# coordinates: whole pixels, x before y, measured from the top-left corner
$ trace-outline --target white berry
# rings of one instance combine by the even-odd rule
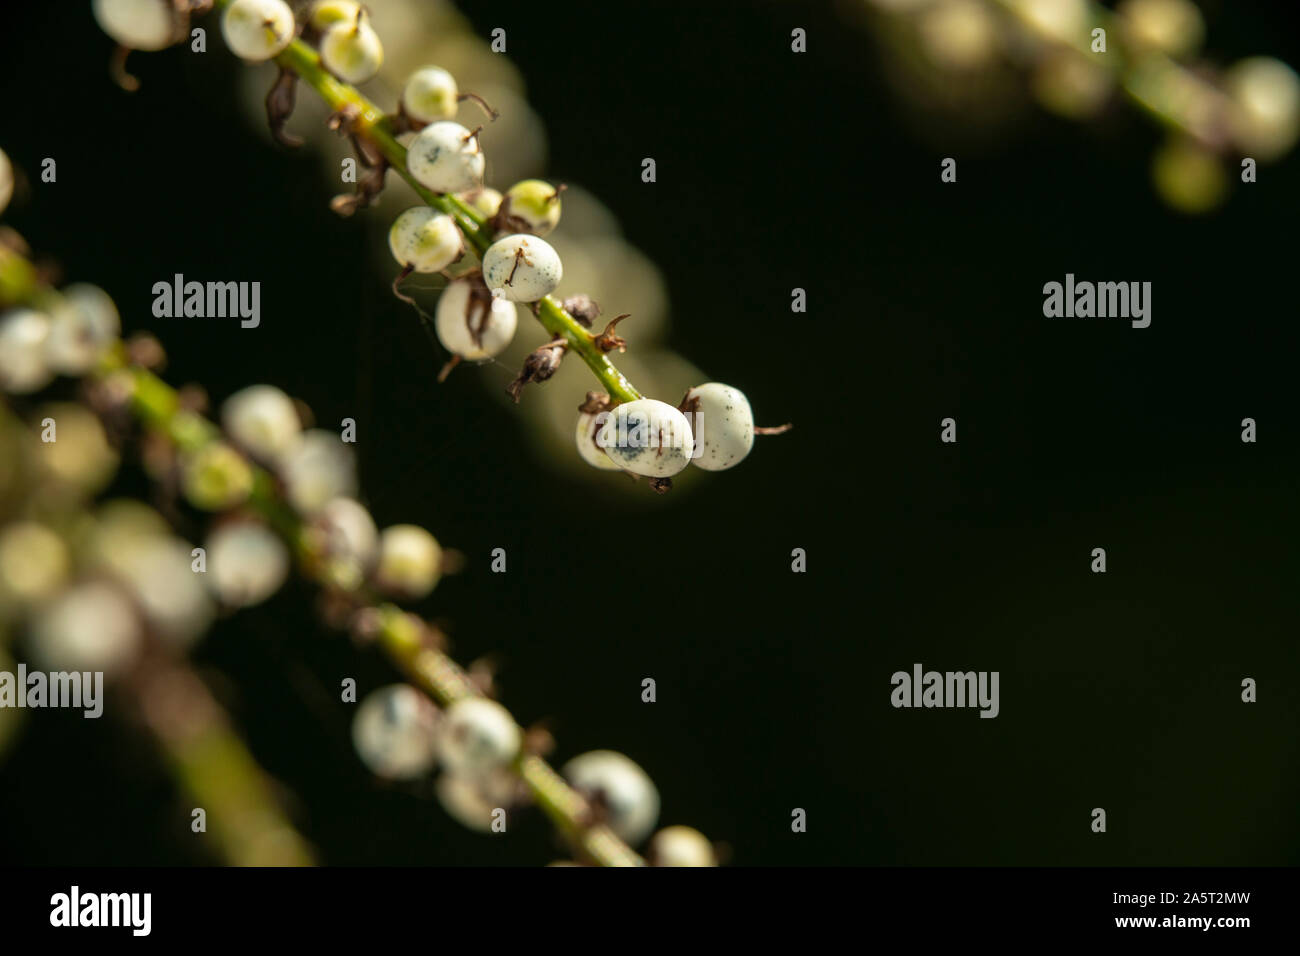
[[[752,411],[746,396],[734,387],[714,382],[694,387],[687,393],[686,402],[689,411],[693,412],[691,420],[696,447],[696,455],[691,462],[698,467],[710,471],[720,471],[733,467],[748,455],[754,444],[754,425]]]
[[[483,698],[464,698],[447,707],[440,744],[443,764],[452,771],[464,775],[484,775],[507,764],[518,753],[521,743],[521,732],[508,711],[499,703]]]
[[[355,22],[357,18],[362,12],[360,4],[354,0],[319,0],[312,4],[308,17],[308,21],[311,27],[319,33],[323,33],[333,26],[341,22]]]
[[[288,575],[290,564],[289,554],[283,542],[265,526],[251,521],[232,521],[220,525],[208,536],[205,546],[207,556],[206,581],[221,602],[230,607],[249,607],[263,602],[278,590]]]
[[[69,550],[60,536],[43,524],[26,520],[9,523],[0,533],[0,614],[8,615],[15,605],[33,604],[54,596],[64,584],[73,566]]]
[[[63,374],[80,375],[88,372],[105,350],[119,337],[121,329],[119,314],[113,301],[101,288],[78,282],[62,290],[62,303],[52,312],[49,336],[46,342],[46,358],[51,368]]]
[[[292,41],[295,31],[293,12],[283,0],[235,0],[224,12],[221,30],[231,51],[246,61],[263,61],[276,56]]]
[[[616,465],[633,473],[649,477],[669,477],[683,470],[690,462],[694,447],[694,441],[689,423],[681,411],[666,403],[652,399],[640,399],[617,406],[609,415],[597,436],[597,443]]]
[[[188,647],[206,630],[216,610],[201,575],[193,571],[192,545],[183,539],[167,534],[149,536],[121,545],[106,562],[151,626],[151,631],[176,648]]]
[[[609,413],[584,413],[579,414],[576,430],[575,439],[581,457],[589,464],[601,470],[621,470],[620,466],[612,461],[602,448],[596,442],[601,427],[609,416]]]
[[[41,665],[50,670],[79,671],[103,671],[107,677],[125,669],[137,656],[144,641],[140,622],[127,597],[114,587],[102,581],[91,581],[73,587],[42,607],[31,623],[30,652]]]
[[[337,23],[327,30],[321,40],[320,51],[322,62],[332,73],[349,83],[358,84],[369,80],[378,72],[383,60],[383,48],[379,36],[362,16],[353,21]]]
[[[457,115],[459,91],[457,83],[452,74],[440,67],[428,66],[415,71],[408,79],[403,90],[401,101],[406,115],[417,122],[428,123],[452,119]]]
[[[46,356],[46,345],[50,329],[50,319],[46,314],[29,309],[15,309],[0,315],[0,390],[21,394],[38,391],[54,377]]]
[[[638,844],[653,830],[659,814],[660,797],[653,783],[639,765],[620,753],[598,749],[571,759],[562,769],[563,776],[590,801],[599,805],[604,811],[604,821],[621,838],[631,844]]]
[[[556,187],[542,180],[530,179],[515,184],[506,192],[504,198],[510,221],[509,226],[539,236],[544,236],[552,232],[559,222],[561,214],[560,194]]]
[[[1236,64],[1227,71],[1224,80],[1225,87],[1236,108],[1230,118],[1238,144],[1247,154],[1264,161],[1279,158],[1293,146],[1300,135],[1300,77],[1285,63],[1270,57],[1251,57]]]
[[[439,340],[447,350],[467,360],[476,361],[491,358],[501,353],[512,341],[517,325],[517,310],[513,303],[493,296],[486,302],[472,295],[472,283],[467,280],[455,280],[446,287],[438,301],[435,316],[435,329]]]
[[[281,475],[285,483],[287,496],[295,509],[303,513],[310,514],[318,511],[334,497],[355,494],[357,487],[355,457],[350,445],[343,443],[338,433],[319,429],[312,429],[303,434],[302,439],[280,461]]]
[[[427,273],[438,272],[455,262],[463,253],[463,239],[452,218],[427,206],[418,206],[407,210],[397,217],[389,233],[390,250],[399,264],[412,267],[416,272]]]
[[[168,46],[177,38],[177,24],[174,5],[168,0],[94,0],[93,13],[96,20],[105,33],[123,46],[135,49],[149,51],[158,50]]]
[[[484,281],[493,292],[513,302],[534,302],[550,294],[559,284],[563,275],[561,260],[552,246],[538,237],[524,234],[505,236],[491,245],[483,256],[482,265]]]
[[[514,801],[519,780],[507,769],[502,767],[485,774],[468,776],[452,773],[442,773],[435,784],[435,794],[446,812],[467,828],[486,833],[491,832],[496,809],[508,809]]]
[[[271,462],[292,451],[301,440],[302,430],[301,419],[293,402],[284,392],[272,385],[252,385],[234,393],[222,404],[221,413],[222,423],[230,437],[245,450],[265,461]]]
[[[376,572],[376,583],[383,589],[411,599],[418,599],[425,596],[434,588],[441,574],[442,551],[436,539],[426,529],[410,524],[401,524],[385,528],[380,537],[378,566]]]
[[[671,826],[657,832],[649,843],[648,856],[655,867],[712,867],[717,865],[716,855],[712,845],[705,836],[695,829],[684,826]]]
[[[466,128],[455,122],[444,121],[433,123],[423,128],[411,142],[407,152],[407,168],[411,175],[423,186],[437,193],[456,193],[466,191],[481,185],[485,167],[485,159],[477,139]]]
[[[460,195],[461,198],[470,204],[488,218],[494,217],[499,210],[503,197],[499,191],[490,187],[485,187],[469,191]]]
[[[403,684],[394,684],[375,690],[362,700],[353,719],[352,730],[353,743],[361,759],[374,774],[387,779],[406,780],[419,778],[431,770],[437,758],[439,713],[433,703],[413,687]]]
[[[377,528],[368,510],[353,498],[339,497],[327,502],[315,519],[316,525],[322,533],[322,542],[330,560],[337,565],[346,565],[350,577],[363,575],[374,563],[378,555],[379,537]]]

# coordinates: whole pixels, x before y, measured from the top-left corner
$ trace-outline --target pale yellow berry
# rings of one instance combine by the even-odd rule
[[[263,61],[278,55],[294,39],[295,27],[293,13],[284,0],[235,0],[225,9],[222,19],[222,32],[228,46],[235,55],[250,61]]]
[[[383,589],[410,599],[423,598],[434,588],[441,574],[442,551],[436,539],[426,529],[410,524],[389,526],[380,534],[379,561],[375,576],[376,583]]]
[[[660,867],[717,867],[717,859],[713,846],[703,834],[692,828],[684,826],[670,826],[659,831],[651,840],[648,849],[648,855],[653,865]]]
[[[333,73],[348,83],[359,84],[371,79],[379,70],[383,61],[383,51],[382,44],[377,34],[365,18],[361,17],[354,21],[337,23],[326,31],[321,41],[320,52],[322,63]]]
[[[438,272],[455,262],[462,255],[464,247],[462,235],[449,215],[440,213],[428,206],[417,206],[405,211],[394,221],[389,233],[390,250],[398,263],[422,273]]]
[[[560,192],[556,187],[542,180],[531,179],[519,182],[509,188],[505,194],[503,201],[509,217],[508,228],[541,236],[549,235],[559,223],[561,212]]]
[[[402,93],[402,105],[406,115],[420,123],[428,123],[454,119],[458,111],[459,90],[454,75],[439,67],[429,66],[415,71],[408,79]]]
[[[169,46],[177,39],[178,23],[174,4],[169,0],[94,0],[92,8],[95,19],[103,30],[116,41],[123,46],[138,50],[153,51]]]

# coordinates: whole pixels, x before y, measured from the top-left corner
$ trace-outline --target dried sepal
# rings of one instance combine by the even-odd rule
[[[295,107],[296,97],[297,74],[286,67],[281,67],[278,76],[265,98],[265,105],[270,132],[275,140],[283,145],[293,148],[301,146],[303,142],[302,138],[289,132],[284,128]]]

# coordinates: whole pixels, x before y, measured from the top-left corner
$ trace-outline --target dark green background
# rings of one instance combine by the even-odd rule
[[[1037,112],[989,141],[917,130],[916,117],[882,81],[873,39],[822,4],[492,4],[463,5],[482,35],[501,24],[551,140],[550,176],[590,187],[667,277],[673,312],[669,344],[718,379],[743,387],[763,421],[794,420],[797,429],[686,496],[630,498],[559,479],[532,459],[518,416],[488,400],[472,373],[435,385],[438,360],[365,251],[362,227],[327,211],[332,185],[311,157],[268,148],[239,112],[231,87],[237,67],[210,30],[211,52],[138,55],[139,95],[118,92],[104,73],[110,46],[82,4],[24,4],[5,11],[3,148],[29,173],[55,155],[60,177],[8,217],[38,250],[115,296],[129,331],[152,327],[168,349],[172,382],[203,381],[216,401],[246,384],[267,380],[308,401],[322,422],[358,419],[363,488],[378,522],[416,521],[471,557],[467,572],[442,584],[424,609],[448,624],[460,659],[494,654],[506,703],[523,723],[546,718],[560,741],[559,760],[599,746],[629,753],[659,784],[665,823],[689,823],[732,846],[736,864],[1279,864],[1300,860],[1297,611],[1296,161],[1266,168],[1219,213],[1196,221],[1168,212],[1152,193],[1147,166],[1160,134],[1128,108],[1079,126]],[[220,623],[197,655],[264,766],[285,785],[296,820],[327,863],[543,863],[560,855],[543,820],[530,813],[505,838],[473,835],[450,820],[427,792],[374,784],[353,755],[338,680],[355,675],[364,689],[394,679],[383,661],[313,623],[309,588],[296,584],[267,605]],[[15,862],[208,863],[149,739],[127,723],[42,713],[0,768],[0,857]],[[173,273],[262,281],[262,327],[152,319],[150,287]],[[918,661],[928,668],[1001,671],[1001,716],[891,709],[889,675]],[[1043,319],[1041,286],[1065,276],[1153,282],[1153,325]],[[1223,62],[1262,52],[1300,63],[1283,5],[1206,3],[1211,52]],[[939,157],[959,157],[959,184],[939,184]],[[809,53],[789,54],[790,27],[809,30]],[[939,444],[942,417],[958,418],[959,444]],[[509,574],[488,573],[491,548],[508,549]],[[789,314],[791,287],[808,289],[808,314]],[[1243,416],[1260,422],[1257,445],[1238,441]],[[1089,574],[1089,552],[1106,547],[1109,573]],[[1239,702],[1244,676],[1259,680],[1259,704]],[[808,574],[789,572],[791,548],[808,549]],[[790,833],[790,808],[808,809],[808,833]],[[639,182],[641,157],[657,158],[658,183]],[[644,676],[657,678],[659,703],[639,702]],[[1090,833],[1090,810],[1108,810],[1107,834]]]

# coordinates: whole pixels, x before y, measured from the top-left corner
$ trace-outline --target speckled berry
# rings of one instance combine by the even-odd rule
[[[602,812],[605,823],[621,838],[630,844],[638,844],[650,834],[658,819],[660,800],[657,789],[641,767],[622,754],[607,750],[598,750],[585,753],[572,759],[563,767],[562,774],[570,783]]]
[[[536,236],[517,234],[504,237],[491,245],[484,255],[482,263],[484,281],[492,292],[514,302],[531,302],[539,300],[555,290],[564,275],[561,260],[552,246]]]
[[[426,206],[418,206],[407,210],[397,217],[389,233],[390,250],[398,263],[422,273],[438,272],[455,262],[463,253],[463,238],[451,217]]]
[[[476,136],[456,122],[444,121],[430,124],[420,131],[411,142],[407,152],[407,168],[413,178],[423,186],[437,193],[459,193],[478,187],[482,182],[486,161]]]
[[[691,460],[694,444],[690,425],[681,411],[666,403],[652,399],[641,399],[617,406],[608,417],[597,436],[597,442],[615,464],[633,473],[649,477],[669,477],[683,470]]]
[[[597,443],[597,437],[601,428],[610,413],[594,413],[582,412],[579,416],[576,429],[575,439],[578,450],[584,461],[600,470],[621,470],[620,466],[612,461],[606,453]]]
[[[405,115],[419,123],[431,123],[453,119],[458,111],[459,89],[454,76],[446,70],[436,66],[426,66],[412,73],[404,86],[401,101]]]
[[[442,293],[438,301],[435,316],[435,330],[440,342],[450,352],[468,361],[479,361],[499,355],[512,341],[517,325],[517,310],[513,303],[494,296],[476,295],[471,281],[462,279],[451,282]]]
[[[458,700],[447,708],[440,743],[443,763],[449,770],[462,775],[484,775],[507,764],[519,751],[522,735],[515,721],[506,709],[495,701],[475,697]]]
[[[751,407],[744,394],[735,388],[721,383],[713,382],[694,387],[687,393],[685,405],[692,414],[691,420],[696,446],[696,456],[692,460],[693,465],[709,471],[720,471],[733,467],[745,458],[752,449],[754,441],[754,425]]]
[[[260,61],[270,59],[282,51],[294,39],[295,25],[292,11],[283,0],[235,0],[225,9],[222,20],[222,32],[227,44],[233,53],[247,61]]]

